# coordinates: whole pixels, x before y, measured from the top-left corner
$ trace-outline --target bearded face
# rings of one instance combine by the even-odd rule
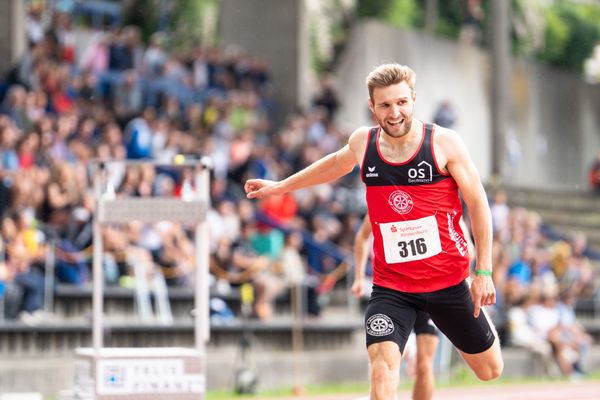
[[[386,134],[397,139],[409,133],[412,126],[414,106],[416,96],[405,81],[382,88],[374,88],[372,97],[369,101],[369,105],[374,117]]]

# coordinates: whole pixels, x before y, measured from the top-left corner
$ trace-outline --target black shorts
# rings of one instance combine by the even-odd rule
[[[416,335],[427,334],[433,335],[437,335],[438,332],[435,326],[431,320],[428,314],[422,311],[418,311],[416,317],[413,329]]]
[[[398,344],[402,354],[409,335],[415,323],[419,311],[427,313],[440,331],[447,336],[456,348],[468,354],[476,354],[489,349],[495,340],[495,336],[485,314],[481,312],[478,318],[473,318],[474,306],[467,283],[464,281],[457,285],[434,292],[424,293],[414,293],[402,292],[374,285],[372,293],[365,314],[366,339],[367,347],[372,344],[387,341],[392,341]]]

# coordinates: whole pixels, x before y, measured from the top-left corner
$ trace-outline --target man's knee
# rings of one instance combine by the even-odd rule
[[[371,359],[371,367],[374,374],[386,374],[392,372],[399,371],[400,363],[399,358],[400,357],[396,358],[390,355],[385,355],[381,354],[376,356]]]
[[[392,342],[385,342],[371,345],[368,349],[372,373],[373,377],[382,377],[394,372],[399,371],[401,355],[397,345]]]
[[[503,371],[504,365],[502,359],[499,359],[482,366],[474,370],[475,373],[478,378],[483,381],[488,381],[496,379],[500,377]]]
[[[432,360],[426,359],[417,359],[415,371],[416,375],[420,377],[426,377],[433,374],[433,369]]]

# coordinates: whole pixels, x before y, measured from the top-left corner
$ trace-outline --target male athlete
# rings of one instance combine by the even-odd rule
[[[413,119],[416,75],[409,67],[397,64],[384,64],[374,69],[368,76],[369,107],[379,125],[374,128],[360,127],[351,134],[347,145],[281,181],[250,179],[245,183],[247,198],[264,198],[335,180],[351,172],[358,163],[361,167],[361,176],[367,188],[366,199],[374,237],[373,290],[365,315],[367,346],[370,364],[371,400],[390,400],[396,397],[402,352],[419,310],[427,312],[440,331],[446,335],[479,379],[488,380],[497,378],[504,368],[499,340],[490,320],[481,310],[482,306],[495,304],[496,294],[492,279],[492,226],[489,206],[479,175],[461,138],[454,131]],[[466,280],[470,276],[467,244],[459,224],[462,212],[459,190],[468,209],[475,243],[476,269],[470,288]]]

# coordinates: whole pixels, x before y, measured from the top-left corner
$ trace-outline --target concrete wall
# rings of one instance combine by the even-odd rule
[[[308,86],[309,60],[308,33],[306,13],[304,0],[222,0],[220,14],[220,44],[225,47],[233,45],[238,46],[249,54],[259,56],[268,61],[271,69],[273,82],[272,95],[278,104],[278,120],[282,121],[298,105],[306,105],[309,97]]]
[[[356,26],[342,61],[336,72],[336,80],[343,99],[343,106],[339,116],[339,123],[348,129],[368,123],[367,90],[364,81],[367,74],[377,65],[384,62],[397,62],[410,65],[417,73],[417,103],[415,113],[417,118],[431,120],[439,102],[448,98],[456,107],[458,120],[454,128],[464,139],[485,182],[489,179],[491,167],[490,78],[490,56],[480,49],[428,35],[422,32],[402,31],[374,21],[365,21]],[[513,107],[507,142],[508,152],[503,171],[505,181],[513,185],[532,187],[563,187],[579,189],[586,188],[586,171],[600,145],[600,87],[585,84],[578,75],[520,62],[513,62],[511,86]]]
[[[22,0],[0,0],[0,56],[0,76],[3,76],[24,51],[26,46],[25,27],[25,2]]]

